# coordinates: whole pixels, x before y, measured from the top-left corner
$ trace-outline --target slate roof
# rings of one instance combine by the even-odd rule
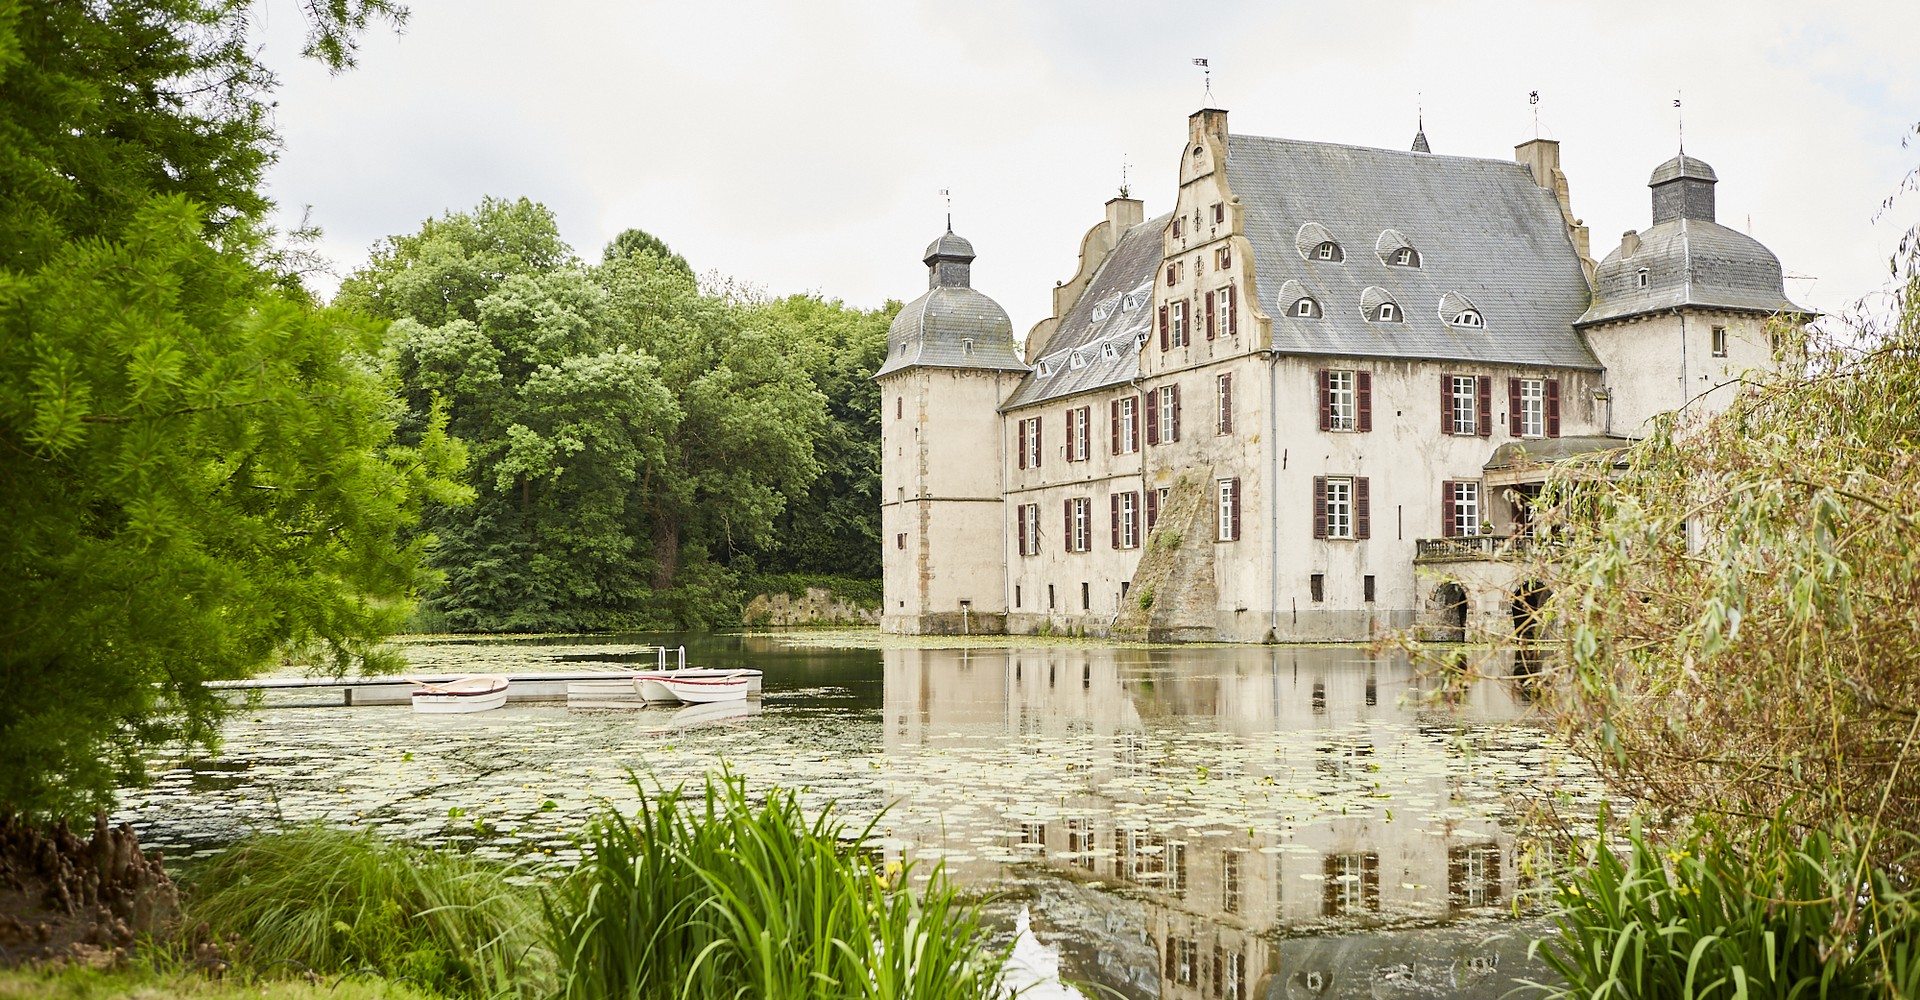
[[[1074,305],[1061,320],[1047,346],[1047,350],[1001,408],[1006,410],[1129,381],[1139,374],[1139,345],[1152,329],[1154,281],[1162,258],[1161,236],[1171,216],[1165,215],[1129,228]]]
[[[923,258],[929,269],[929,291],[903,307],[889,328],[887,358],[873,377],[878,378],[916,366],[1023,371],[1028,370],[1013,339],[1011,322],[1005,310],[991,298],[969,286],[969,267],[974,255],[971,243],[949,231],[929,245]]]
[[[1589,288],[1553,195],[1536,184],[1527,168],[1517,162],[1365,148],[1231,134],[1226,175],[1243,206],[1244,232],[1251,244],[1263,308],[1273,317],[1273,347],[1282,353],[1446,360],[1593,369],[1601,367],[1572,325],[1589,306]],[[1323,226],[1346,252],[1341,264],[1304,259],[1298,246],[1303,225]],[[1440,300],[1451,291],[1471,300],[1485,319],[1482,328],[1453,328],[1441,318]],[[1287,317],[1288,303],[1268,298],[1292,279],[1320,302],[1323,319]],[[1362,291],[1377,285],[1405,311],[1402,322],[1368,322],[1361,311]],[[1390,228],[1420,253],[1421,267],[1390,266],[1372,251]]]
[[[1683,307],[1716,308],[1767,313],[1809,313],[1785,298],[1780,264],[1774,254],[1752,237],[1713,222],[1694,218],[1681,218],[1662,222],[1639,234],[1639,246],[1632,255],[1623,255],[1621,247],[1608,254],[1596,269],[1594,302],[1578,322],[1581,326]],[[1640,287],[1637,273],[1644,267],[1648,272],[1648,285]]]

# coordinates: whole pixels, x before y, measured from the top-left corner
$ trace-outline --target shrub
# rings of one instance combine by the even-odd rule
[[[370,966],[389,978],[405,976],[431,990],[451,995],[486,996],[536,987],[543,978],[540,958],[537,896],[508,883],[502,875],[456,854],[387,841],[368,833],[347,832],[314,825],[249,838],[211,862],[192,890],[187,911],[193,919],[205,922],[216,940],[237,933],[250,949],[246,959],[258,969],[293,961],[322,973],[344,973]]]
[[[1152,584],[1148,584],[1141,588],[1137,599],[1139,607],[1144,610],[1150,610],[1154,604],[1155,596],[1155,590]]]
[[[682,786],[658,792],[630,819],[610,810],[597,817],[587,838],[588,860],[546,898],[546,921],[565,997],[855,997],[960,1000],[990,997],[999,963],[987,953],[976,909],[960,904],[939,870],[919,898],[906,889],[907,869],[877,868],[855,849],[871,831],[870,826],[850,842],[829,809],[809,824],[792,792],[773,789],[759,807],[750,802],[742,779],[730,774],[708,779],[702,792],[687,793]]]
[[[1660,851],[1635,823],[1624,860],[1607,847],[1604,831],[1591,865],[1557,884],[1557,936],[1541,943],[1546,963],[1567,982],[1542,989],[1549,998],[1675,998],[1913,996],[1920,983],[1920,915],[1886,872],[1862,865],[1864,853],[1850,840],[1816,832],[1801,838],[1777,821],[1751,837],[1739,840],[1709,826],[1697,826],[1676,850]]]

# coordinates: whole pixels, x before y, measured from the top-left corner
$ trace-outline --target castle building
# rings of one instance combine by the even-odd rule
[[[1054,310],[1017,347],[1007,313],[969,283],[973,246],[949,231],[927,248],[930,290],[900,311],[877,379],[882,397],[883,630],[910,633],[1065,631],[1172,641],[1357,641],[1416,624],[1454,632],[1497,624],[1528,598],[1498,555],[1528,531],[1528,501],[1542,477],[1539,464],[1624,446],[1662,412],[1724,408],[1742,373],[1775,363],[1768,323],[1807,315],[1785,298],[1779,261],[1760,243],[1714,222],[1714,171],[1684,154],[1657,167],[1650,181],[1653,223],[1595,264],[1552,139],[1520,144],[1512,161],[1431,154],[1421,133],[1410,152],[1230,134],[1225,110],[1203,109],[1190,117],[1173,211],[1149,220],[1140,201],[1117,197],[1082,241],[1076,273],[1054,289]]]

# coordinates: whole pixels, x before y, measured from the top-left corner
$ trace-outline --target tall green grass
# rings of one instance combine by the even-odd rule
[[[1545,961],[1566,983],[1540,987],[1549,1000],[1667,998],[1679,1000],[1920,996],[1920,913],[1910,892],[1911,861],[1887,861],[1888,853],[1819,831],[1799,836],[1778,821],[1752,837],[1736,839],[1704,824],[1674,848],[1658,848],[1635,824],[1624,860],[1607,847],[1604,828],[1592,864],[1557,884],[1557,936],[1535,944]]]
[[[647,797],[631,820],[609,809],[590,827],[588,859],[547,898],[546,915],[564,996],[572,1000],[611,998],[848,998],[966,1000],[991,997],[1002,956],[989,954],[977,908],[960,903],[939,870],[919,896],[905,888],[911,872],[879,868],[853,848],[871,834],[871,825],[852,840],[830,809],[809,823],[791,791],[773,789],[755,806],[737,775],[725,774],[690,793],[682,786]]]
[[[222,855],[203,871],[187,898],[191,919],[204,922],[217,940],[236,933],[247,946],[246,962],[259,970],[296,963],[325,975],[370,968],[390,979],[406,979],[443,995],[484,997],[537,994],[551,988],[550,970],[543,968],[537,892],[510,884],[498,873],[455,854],[314,825],[251,837]]]

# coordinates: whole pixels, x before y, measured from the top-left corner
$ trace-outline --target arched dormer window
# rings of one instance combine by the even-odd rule
[[[1337,242],[1330,240],[1320,242],[1314,253],[1314,259],[1329,262],[1340,262],[1344,260],[1343,250]]]
[[[1466,329],[1477,329],[1484,328],[1485,324],[1482,314],[1471,300],[1456,291],[1448,291],[1441,298],[1438,311],[1439,318],[1451,327]]]
[[[1301,297],[1292,304],[1288,311],[1288,315],[1297,318],[1320,318],[1322,314],[1320,307],[1316,300],[1311,297]]]
[[[1420,267],[1420,255],[1413,247],[1400,247],[1392,254],[1391,263],[1396,266],[1412,267],[1416,268]]]
[[[1480,328],[1484,327],[1483,317],[1476,309],[1466,309],[1453,316],[1452,325],[1467,328]]]
[[[1376,307],[1373,314],[1370,318],[1379,322],[1400,322],[1402,318],[1399,310],[1396,304],[1392,302],[1383,302]]]
[[[1375,253],[1383,263],[1392,266],[1419,268],[1421,264],[1421,255],[1410,239],[1397,230],[1389,228],[1382,231],[1376,242]]]
[[[1405,321],[1404,312],[1388,291],[1378,286],[1369,286],[1361,292],[1360,310],[1364,318],[1369,322],[1390,322],[1399,323]]]

